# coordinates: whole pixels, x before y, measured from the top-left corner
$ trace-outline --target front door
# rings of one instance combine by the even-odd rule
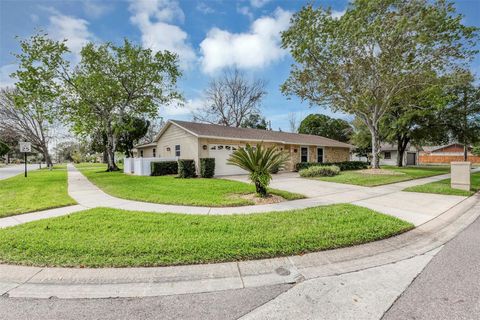
[[[323,148],[317,148],[317,162],[319,163],[323,163],[323,156],[324,158]]]
[[[308,147],[301,147],[301,162],[308,162]]]

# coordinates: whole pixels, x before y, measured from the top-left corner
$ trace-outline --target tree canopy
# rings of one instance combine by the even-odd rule
[[[386,114],[396,108],[395,98],[414,88],[425,88],[431,85],[431,74],[441,75],[450,73],[460,65],[466,63],[475,54],[476,28],[463,25],[462,16],[456,13],[453,5],[444,1],[413,0],[409,1],[399,0],[356,0],[350,3],[344,15],[339,18],[332,16],[331,9],[315,8],[311,5],[307,5],[294,15],[289,29],[282,33],[282,45],[289,50],[296,63],[292,68],[289,77],[282,86],[282,91],[288,95],[296,95],[314,105],[325,107],[355,115],[368,127],[372,137],[372,167],[379,168],[380,124]]]
[[[301,121],[298,131],[299,133],[306,134],[317,135],[344,142],[349,142],[352,134],[352,127],[346,120],[333,118],[326,115],[320,114],[311,114]]]
[[[237,69],[225,71],[222,75],[210,82],[205,92],[206,101],[205,106],[194,114],[194,119],[203,122],[215,124],[219,124],[231,127],[240,127],[244,124],[252,120],[251,116],[256,117],[257,114],[260,118],[260,106],[266,93],[265,88],[265,81],[258,79],[248,79],[245,74]]]
[[[72,123],[74,131],[82,135],[88,135],[94,132],[99,131],[105,134],[107,139],[106,150],[108,157],[108,170],[117,170],[114,159],[114,154],[118,147],[118,132],[123,128],[128,131],[130,124],[126,119],[147,117],[152,118],[156,117],[160,106],[183,99],[176,89],[176,83],[181,74],[178,65],[178,58],[176,54],[166,51],[162,52],[153,52],[125,40],[123,45],[119,46],[108,43],[97,45],[89,43],[81,51],[81,61],[76,67],[72,75],[66,79],[69,93],[64,105],[69,122]]]

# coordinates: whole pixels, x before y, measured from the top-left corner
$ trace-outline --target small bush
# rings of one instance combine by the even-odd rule
[[[200,158],[200,173],[201,177],[206,178],[211,178],[214,176],[215,170],[215,158]]]
[[[315,166],[329,166],[333,165],[339,167],[341,171],[356,170],[366,169],[368,168],[368,164],[367,162],[359,161],[343,161],[345,162],[328,163],[306,162],[301,162],[296,164],[295,167],[296,171],[300,171],[300,170]]]
[[[271,174],[277,174],[279,171],[280,167],[277,165],[276,165],[272,167],[270,171]]]
[[[178,172],[178,163],[175,161],[164,161],[162,162],[152,162],[151,165],[151,175],[154,176],[161,176],[166,175],[177,174]]]
[[[194,160],[185,160],[181,159],[179,160],[178,161],[178,177],[181,178],[191,178],[196,177],[195,162]]]
[[[330,165],[332,166],[312,166],[308,168],[300,170],[299,174],[300,174],[301,177],[308,177],[329,176],[334,176],[339,174],[341,169],[337,166]]]

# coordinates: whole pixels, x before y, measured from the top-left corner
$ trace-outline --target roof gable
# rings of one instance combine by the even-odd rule
[[[317,145],[331,147],[353,148],[352,145],[331,139],[319,136],[303,134],[264,130],[247,128],[241,128],[229,127],[220,125],[174,120],[169,120],[156,137],[156,142],[170,125],[175,125],[192,134],[198,137],[207,138],[217,138],[237,140],[273,142],[286,144],[309,145]]]

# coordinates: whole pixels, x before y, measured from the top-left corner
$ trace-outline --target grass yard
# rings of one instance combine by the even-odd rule
[[[471,175],[471,191],[466,191],[458,189],[454,189],[450,187],[451,179],[446,179],[422,185],[415,186],[404,189],[404,191],[414,192],[429,193],[448,195],[469,196],[473,195],[475,192],[480,191],[480,173],[475,173]]]
[[[42,169],[29,172],[27,178],[22,174],[6,179],[0,181],[0,218],[19,214],[23,213],[75,204],[76,202],[68,196],[67,185],[67,171],[65,166],[55,166],[53,170]]]
[[[221,179],[205,179],[201,178],[185,179],[179,179],[173,176],[154,176],[156,177],[127,175],[121,171],[115,172],[105,172],[106,164],[81,164],[76,166],[89,180],[110,195],[126,199],[157,203],[168,204],[203,206],[240,206],[253,204],[252,201],[238,197],[238,195],[252,193],[256,191],[254,185],[240,182]],[[300,199],[305,197],[303,195],[295,194],[284,191],[276,190],[270,190],[271,193],[281,196],[287,200]]]
[[[397,218],[375,212],[369,209],[347,204],[340,204],[286,212],[274,212],[262,214],[223,216],[164,214],[127,211],[105,208],[96,208],[62,217],[42,220],[0,230],[0,262],[37,266],[96,267],[160,266],[222,262],[266,258],[299,254],[354,245],[386,238],[412,229],[413,225]]]
[[[367,174],[356,171],[342,171],[339,175],[331,177],[319,177],[314,179],[325,181],[364,186],[370,187],[388,184],[427,177],[449,173],[451,168],[442,166],[418,167],[407,167],[383,166],[380,168],[391,170],[401,174],[390,175],[380,174],[377,175],[373,174]]]

